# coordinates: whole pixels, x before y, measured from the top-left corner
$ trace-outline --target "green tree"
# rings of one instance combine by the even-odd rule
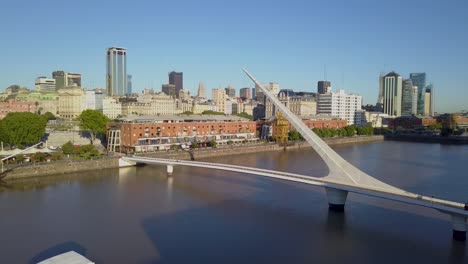
[[[206,110],[202,112],[202,115],[224,115],[224,112],[218,112],[210,110]]]
[[[99,152],[93,144],[87,144],[89,145],[84,145],[80,147],[77,151],[78,154],[80,158],[86,159],[90,159],[99,156]]]
[[[248,114],[249,113],[243,112],[236,115],[236,116],[244,118],[251,120],[253,120],[253,116]]]
[[[8,113],[6,117],[0,122],[0,137],[3,142],[10,146],[16,145],[17,146],[25,146],[34,144],[40,141],[45,132],[46,122],[43,118],[41,118],[36,114],[28,112],[15,112],[11,113]]]
[[[303,140],[303,139],[302,135],[297,131],[295,130],[288,132],[288,139],[293,141],[302,140]]]
[[[227,143],[228,145],[232,145],[234,142],[232,140],[228,140]]]
[[[191,111],[186,111],[181,114],[187,115],[191,115],[195,114]]]
[[[45,119],[47,121],[51,120],[56,119],[56,118],[54,114],[50,112],[47,112],[41,115],[41,117]]]
[[[36,152],[32,157],[32,160],[36,162],[42,162],[46,160],[46,157],[44,153],[40,152]]]
[[[218,147],[217,146],[217,142],[215,140],[211,140],[213,141],[210,141],[209,145],[214,148]]]
[[[61,148],[62,148],[62,152],[67,155],[69,154],[73,154],[74,152],[74,148],[73,144],[69,141],[68,142],[64,144]]]
[[[106,130],[106,125],[110,120],[98,110],[89,110],[89,109],[83,111],[78,118],[78,119],[81,123],[80,124],[81,129],[85,130],[89,132],[91,136],[91,141],[93,145],[94,143],[97,135],[100,135],[105,134]]]
[[[322,131],[318,128],[313,128],[312,130],[317,136],[322,137],[324,137],[322,135]]]
[[[191,148],[199,148],[199,145],[197,141],[195,141],[191,143]]]
[[[20,154],[18,155],[16,155],[15,158],[17,163],[22,163],[25,159],[24,155]]]

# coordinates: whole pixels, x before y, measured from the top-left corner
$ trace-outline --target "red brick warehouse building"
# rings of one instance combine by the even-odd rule
[[[203,144],[214,140],[219,144],[224,144],[229,140],[235,142],[251,141],[256,140],[256,123],[247,119],[234,116],[214,115],[170,115],[166,116],[150,116],[121,119],[121,122],[111,123],[107,125],[107,131],[108,151],[130,153],[137,152],[154,151],[167,149],[172,145],[190,144],[192,142],[197,142]]]

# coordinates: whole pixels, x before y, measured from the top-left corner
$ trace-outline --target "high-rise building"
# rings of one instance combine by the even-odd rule
[[[234,87],[229,86],[225,88],[225,89],[227,96],[232,98],[236,96],[236,91]]]
[[[207,97],[206,94],[206,90],[204,84],[201,82],[200,82],[198,87],[197,96],[197,97],[201,98],[205,98]]]
[[[248,87],[244,88],[241,88],[240,91],[240,97],[247,99],[245,100],[250,100],[251,98],[251,89]]]
[[[220,88],[218,89],[214,88],[216,89],[212,89],[212,99],[216,106],[218,112],[226,112],[226,103],[227,97],[225,89]]]
[[[46,77],[37,77],[35,81],[35,90],[41,92],[55,92],[56,90],[56,83],[55,79],[51,79]]]
[[[434,89],[432,84],[430,84],[426,86],[425,92],[425,96],[424,103],[425,101],[424,108],[424,115],[427,116],[434,116],[434,96],[433,91]]]
[[[331,82],[329,81],[318,81],[317,86],[317,93],[320,94],[325,94],[331,92]]]
[[[127,89],[128,93],[127,93],[128,95],[132,94],[132,75],[127,75]]]
[[[394,72],[391,72],[383,77],[383,84],[382,82],[383,90],[383,112],[391,116],[401,116],[402,89],[402,79],[400,75]]]
[[[176,98],[176,86],[173,84],[163,84],[162,87],[162,92],[169,96],[173,97],[171,98]]]
[[[401,111],[401,115],[404,116],[410,116],[415,114],[413,107],[415,104],[413,103],[417,101],[417,99],[414,95],[414,87],[412,82],[411,79],[404,79],[402,83]]]
[[[52,75],[56,82],[56,90],[62,89],[70,87],[81,87],[81,74],[75,73],[70,73],[62,71],[53,71]]]
[[[418,87],[417,110],[417,115],[424,115],[424,100],[425,96],[426,80],[426,73],[410,73],[410,79],[412,80],[413,84],[413,85]]]
[[[379,111],[383,111],[383,87],[384,73],[381,73],[379,77],[379,92],[377,101],[376,106],[376,110]]]
[[[173,71],[168,74],[169,78],[169,84],[175,85],[175,93],[177,97],[179,95],[179,91],[183,89],[183,72],[177,72]]]
[[[107,49],[106,54],[107,69],[106,70],[106,87],[108,96],[121,96],[130,95],[128,88],[128,78],[126,64],[127,64],[126,49],[117,47],[112,47]]]
[[[347,120],[348,125],[357,124],[356,119],[356,111],[361,110],[362,104],[362,98],[360,95],[350,94],[346,94],[343,90],[339,90],[336,92],[331,92],[324,94],[320,94],[318,98],[317,107],[317,114],[326,114],[338,117]]]

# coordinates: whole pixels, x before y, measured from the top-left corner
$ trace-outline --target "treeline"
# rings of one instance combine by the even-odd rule
[[[52,113],[48,112],[42,115],[28,112],[13,112],[7,114],[6,117],[0,120],[0,138],[4,145],[11,148],[28,146],[39,142],[44,134],[47,122],[50,119],[54,119],[55,117]]]
[[[374,129],[372,126],[368,126],[358,127],[354,125],[350,125],[342,128],[337,129],[333,128],[313,128],[312,131],[320,137],[323,138],[340,136],[342,137],[346,136],[365,135],[374,135]],[[298,132],[294,130],[289,132],[288,137],[289,140],[303,140],[302,135]]]

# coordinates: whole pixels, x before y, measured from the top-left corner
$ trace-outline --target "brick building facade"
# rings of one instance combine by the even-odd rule
[[[220,144],[224,144],[229,140],[235,142],[247,140],[254,140],[256,129],[255,122],[242,118],[230,116],[183,115],[180,116],[170,116],[140,117],[133,119],[123,119],[122,122],[108,124],[107,130],[108,148],[109,151],[118,151],[127,153],[168,149],[172,145],[176,145],[189,144],[195,141],[202,144],[215,140]]]

